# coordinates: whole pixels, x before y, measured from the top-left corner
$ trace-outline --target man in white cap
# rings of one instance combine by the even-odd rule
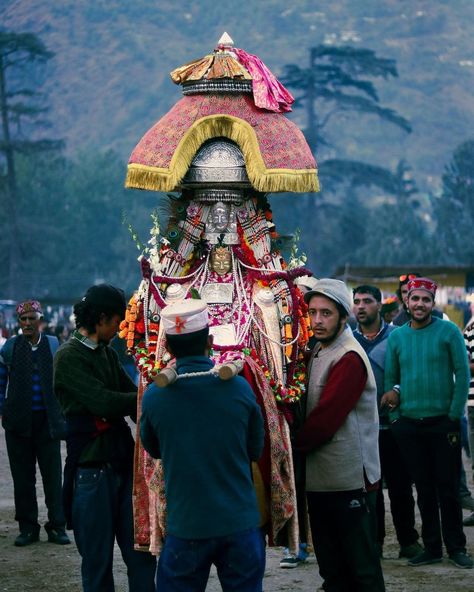
[[[215,565],[223,591],[261,592],[265,565],[264,538],[258,526],[260,520],[250,462],[258,460],[262,451],[264,438],[263,418],[248,382],[238,376],[225,381],[219,379],[208,354],[212,344],[209,334],[206,302],[191,299],[171,304],[161,311],[161,321],[165,331],[168,351],[176,358],[177,380],[163,389],[152,384],[144,394],[140,430],[143,446],[152,457],[161,459],[163,464],[167,505],[166,537],[159,560],[156,584],[157,590],[194,592],[205,590],[211,565]]]
[[[375,540],[374,518],[370,515],[368,495],[376,489],[381,475],[378,451],[378,417],[375,379],[370,363],[363,349],[353,336],[346,324],[351,311],[351,298],[346,286],[342,281],[331,279],[320,279],[305,296],[312,329],[318,343],[312,352],[309,364],[306,418],[295,439],[296,449],[306,453],[306,488],[310,522],[320,574],[324,581],[324,590],[331,591],[357,590],[361,592],[379,592],[385,590],[384,582]]]

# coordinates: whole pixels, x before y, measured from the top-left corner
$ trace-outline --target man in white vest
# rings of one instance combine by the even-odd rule
[[[295,447],[306,454],[306,489],[310,522],[320,574],[324,581],[323,589],[327,592],[380,592],[385,590],[384,582],[375,540],[374,518],[370,514],[369,496],[374,496],[380,479],[380,467],[378,451],[378,419],[376,385],[371,365],[364,351],[346,324],[351,311],[351,297],[343,281],[321,278],[305,296],[313,332],[318,342],[311,354],[308,369],[308,380],[306,418],[295,439]]]

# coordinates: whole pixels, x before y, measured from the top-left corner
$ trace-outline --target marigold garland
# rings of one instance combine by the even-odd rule
[[[280,403],[294,404],[300,400],[305,391],[305,380],[306,376],[303,352],[299,352],[297,364],[293,375],[285,386],[273,376],[258,354],[255,349],[247,349],[243,352],[251,357],[261,367],[268,382],[275,395],[275,399]]]

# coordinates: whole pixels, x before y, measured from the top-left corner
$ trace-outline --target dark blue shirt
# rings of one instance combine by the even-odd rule
[[[164,471],[167,506],[167,532],[183,539],[200,539],[227,535],[258,526],[260,520],[251,472],[251,461],[258,460],[262,452],[264,437],[263,419],[253,392],[245,380],[238,376],[224,382],[213,374],[179,379],[166,388],[158,388],[154,384],[149,386],[143,398],[140,433],[143,446],[153,457],[162,459]],[[180,358],[177,363],[177,374],[208,371],[214,364],[205,356]]]
[[[43,396],[39,371],[38,368],[38,349],[32,349],[32,361],[33,365],[32,380],[32,410],[35,411],[45,410],[45,406]]]
[[[370,340],[365,337],[360,330],[359,324],[353,332],[353,335],[363,348],[369,358],[376,382],[377,388],[377,399],[379,410],[380,425],[387,428],[389,424],[389,419],[388,410],[384,409],[380,410],[380,402],[384,392],[384,380],[385,358],[388,338],[391,332],[397,328],[393,325],[389,325],[382,320],[382,324],[381,329],[375,338]]]

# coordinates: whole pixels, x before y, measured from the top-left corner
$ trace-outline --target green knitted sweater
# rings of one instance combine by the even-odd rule
[[[80,416],[91,416],[124,429],[99,431],[98,435],[86,446],[80,458],[80,462],[103,462],[131,460],[134,446],[130,430],[123,418],[127,416],[136,417],[137,394],[136,387],[120,364],[116,353],[112,348],[101,345],[90,348],[74,337],[73,337],[59,348],[54,358],[54,389],[64,414],[69,422],[69,418]]]
[[[411,418],[430,417],[448,415],[452,420],[461,418],[467,399],[469,384],[469,369],[465,346],[462,334],[454,323],[433,317],[432,322],[424,328],[415,330],[407,323],[389,335],[385,364],[385,391],[390,390],[395,384],[400,384],[400,404],[394,416],[400,415]]]

